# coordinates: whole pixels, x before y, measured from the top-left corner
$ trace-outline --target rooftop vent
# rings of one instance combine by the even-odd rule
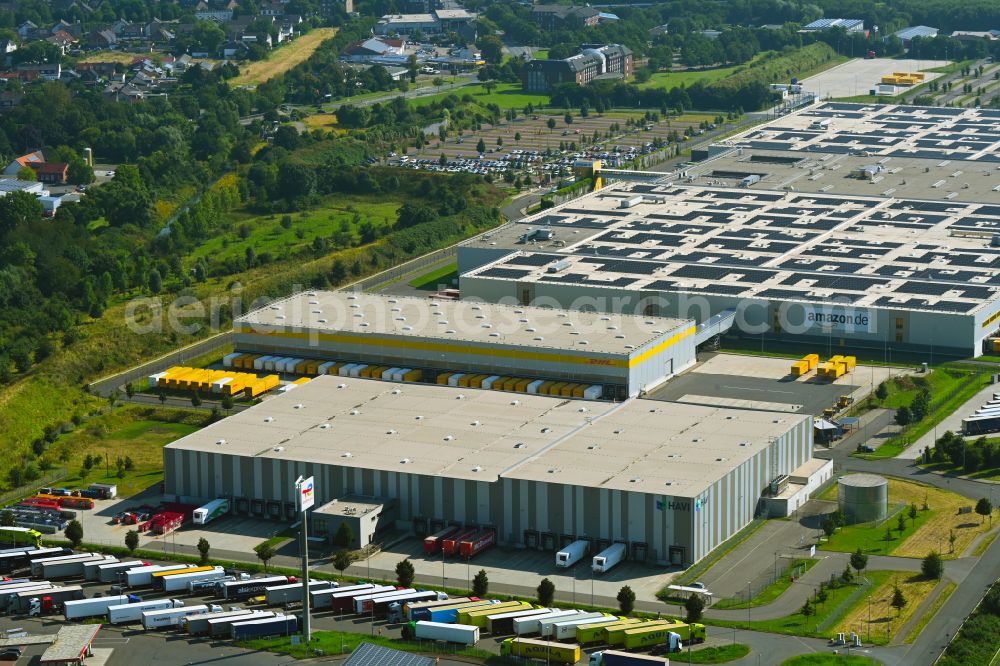
[[[456,396],[457,401],[458,400],[463,400],[467,397],[463,394],[460,394]]]
[[[273,447],[273,449],[274,452],[282,452],[284,449],[284,447],[282,446],[277,446]]]
[[[551,432],[551,428],[547,427],[543,427],[541,430],[541,434],[542,432],[543,434]]]
[[[445,441],[452,441],[456,438],[452,435],[447,435],[443,438],[444,440]]]
[[[348,300],[357,300],[357,295],[350,295],[346,298],[348,298]]]
[[[473,472],[478,472],[482,471],[483,468],[482,467],[477,465],[470,470]]]
[[[393,395],[399,395],[401,392],[401,390],[397,388],[396,388],[391,391],[392,396]]]
[[[524,442],[520,442],[515,444],[513,448],[517,449],[521,449],[526,448],[526,444],[522,443]]]
[[[410,463],[410,459],[408,458],[402,458],[404,459],[400,460],[400,464],[404,464],[403,465]]]
[[[477,426],[481,425],[481,422],[477,420],[470,423],[471,426]]]
[[[424,416],[422,415],[417,415],[416,417],[415,415],[415,420],[423,420],[424,418]]]
[[[388,435],[393,435],[398,434],[397,430],[393,429],[390,429],[386,431],[387,436]]]
[[[350,411],[350,415],[359,415],[360,413],[360,411],[356,409],[354,409]]]
[[[353,456],[354,455],[350,452],[344,452],[346,453],[342,453],[341,456],[343,458],[352,458]]]
[[[220,446],[223,445],[225,445],[227,443],[225,439],[220,439],[216,441],[216,444]]]
[[[273,422],[274,420],[274,418],[270,416],[264,418],[264,422]]]
[[[638,483],[642,481],[642,479],[638,477],[635,477],[628,480],[631,483]]]
[[[298,403],[294,405],[295,410],[296,409],[301,409],[305,406],[301,403]]]
[[[328,423],[324,423],[319,426],[320,429],[329,429],[331,426],[332,425]]]
[[[341,383],[336,387],[339,389],[343,389],[347,388],[347,384]]]
[[[512,406],[516,406],[520,404],[520,401],[518,400],[514,400],[509,404]]]

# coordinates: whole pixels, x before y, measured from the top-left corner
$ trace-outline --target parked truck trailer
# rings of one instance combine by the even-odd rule
[[[227,576],[223,567],[216,567],[200,568],[199,570],[185,571],[182,570],[178,573],[174,573],[154,579],[154,587],[162,590],[168,593],[189,591],[191,582],[206,581],[217,581]]]
[[[230,617],[218,618],[208,621],[209,628],[207,633],[212,637],[227,637],[231,636],[231,625],[240,621],[244,621],[248,618]],[[253,619],[261,619],[273,617],[279,614],[272,611],[258,611],[254,614]]]
[[[519,657],[544,661],[549,664],[561,664],[570,665],[575,664],[580,660],[581,652],[579,645],[524,638],[508,638],[501,643],[501,655]]]
[[[504,612],[488,616],[486,623],[486,629],[491,635],[496,636],[513,634],[513,624],[516,619],[521,618],[535,617],[551,613],[553,609],[549,608],[533,608]]]
[[[40,594],[36,591],[23,591],[14,596],[7,607],[10,614],[27,614],[31,616],[49,615],[59,612],[67,601],[83,599],[84,595],[82,586],[77,585],[56,587],[45,590]]]
[[[185,618],[207,614],[211,612],[222,612],[222,606],[214,604],[209,605],[203,604],[196,605],[150,610],[141,613],[141,623],[145,630],[178,627]]]
[[[152,585],[152,575],[158,572],[185,569],[189,569],[188,565],[178,564],[170,564],[166,565],[155,565],[143,566],[125,571],[125,583],[127,587],[132,588],[148,586]]]
[[[572,567],[587,554],[590,545],[588,541],[582,540],[578,540],[569,544],[556,553],[555,560],[556,566],[562,568]]]
[[[627,554],[627,546],[623,543],[615,543],[594,556],[592,562],[592,568],[593,572],[598,574],[605,573],[624,560]]]
[[[192,635],[203,635],[208,633],[211,620],[232,618],[235,622],[235,618],[246,618],[259,612],[248,609],[236,609],[234,610],[211,612],[201,615],[188,616],[182,619],[180,625],[182,629]]]
[[[632,653],[615,650],[607,650],[591,653],[589,660],[589,666],[669,666],[669,659],[664,657]]]
[[[92,617],[106,616],[108,609],[112,606],[140,602],[141,598],[135,595],[114,595],[102,597],[95,597],[65,602],[63,609],[65,620],[77,620]]]
[[[480,627],[458,624],[438,623],[426,621],[410,622],[409,627],[414,638],[421,640],[428,640],[441,641],[468,646],[473,646],[478,643],[480,634]]]
[[[174,599],[156,599],[116,605],[108,607],[107,617],[109,624],[124,624],[142,621],[142,612],[157,610],[179,608],[185,605],[182,600]]]
[[[297,618],[292,615],[279,615],[272,618],[253,619],[239,622],[234,622],[231,626],[231,638],[238,641],[290,635],[296,632],[298,628]]]
[[[265,603],[269,605],[278,605],[296,602],[301,602],[303,599],[303,582],[297,582],[288,584],[275,586],[267,588],[265,592]],[[328,581],[311,580],[309,583],[309,591],[336,588],[338,584]]]

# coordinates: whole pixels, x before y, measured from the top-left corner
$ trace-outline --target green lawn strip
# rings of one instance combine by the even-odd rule
[[[730,66],[705,69],[698,69],[660,72],[654,73],[648,81],[638,84],[638,89],[664,88],[668,90],[682,85],[688,87],[698,81],[709,83],[727,77],[736,71],[741,66]]]
[[[312,658],[317,655],[316,649],[327,655],[346,654],[351,652],[363,643],[371,643],[406,652],[448,654],[484,659],[495,658],[496,654],[481,649],[468,647],[460,648],[452,644],[441,643],[436,641],[419,642],[402,640],[364,634],[332,631],[317,631],[313,634],[313,640],[308,646],[303,644],[292,645],[290,637],[286,637],[238,642],[237,645],[247,648],[286,654],[299,659]]]
[[[261,545],[266,544],[276,549],[277,549],[279,545],[291,539],[295,538],[299,534],[298,530],[290,527],[281,531],[264,541]]]
[[[701,560],[674,578],[671,584],[683,586],[696,581],[715,564],[745,541],[766,523],[766,520],[758,519],[753,521],[723,544]],[[670,599],[673,593],[665,587],[657,593],[657,597],[662,600]]]
[[[713,610],[742,609],[761,606],[771,603],[782,595],[792,584],[792,572],[797,570],[799,577],[815,565],[819,560],[806,558],[795,560],[785,573],[776,581],[764,588],[751,599],[748,605],[744,599],[737,597],[720,600],[711,605]]]
[[[906,527],[901,533],[896,530],[899,512],[907,515],[908,506],[890,507],[890,512],[885,521],[875,527],[868,523],[847,526],[838,528],[831,537],[825,538],[819,545],[820,550],[854,553],[860,547],[864,553],[889,555],[927,521],[934,514],[936,510],[918,511],[915,520],[906,519]],[[890,527],[892,531],[891,541],[886,542],[886,527]]]
[[[1000,650],[1000,617],[987,612],[981,607],[968,618],[936,664],[936,666],[982,666],[994,663]]]
[[[991,533],[987,533],[975,548],[972,553],[972,556],[976,557],[980,557],[996,539],[998,534],[996,531]]]
[[[864,599],[865,593],[876,588],[891,576],[898,576],[899,572],[883,571],[873,571],[865,573],[868,583],[855,583],[834,589],[827,589],[828,600],[820,606],[813,606],[817,613],[807,618],[798,611],[785,617],[769,620],[750,620],[749,628],[753,630],[790,635],[823,638],[829,638],[828,632],[821,631],[820,627],[833,625],[849,613],[854,605]],[[747,620],[721,620],[706,618],[705,623],[713,626],[742,629],[749,627]]]
[[[457,263],[450,263],[446,265],[433,270],[412,280],[408,283],[412,288],[431,290],[436,290],[441,283],[452,285],[457,275]]]
[[[911,643],[934,617],[950,596],[956,587],[955,583],[948,581],[937,597],[928,609],[922,613],[918,620],[903,639],[903,643]]]
[[[782,662],[780,666],[879,666],[880,662],[874,659],[865,656],[827,653],[812,653],[814,654],[801,655],[791,658]]]
[[[530,104],[540,109],[549,105],[549,96],[544,94],[525,93],[520,83],[498,83],[490,93],[482,83],[477,83],[447,90],[431,95],[422,96],[409,100],[412,106],[422,106],[442,101],[450,95],[454,95],[461,98],[469,94],[477,104],[487,105],[494,104],[503,109],[513,108],[522,109]]]
[[[933,387],[931,391],[931,404],[928,416],[916,424],[910,426],[903,432],[889,439],[873,453],[863,454],[851,454],[864,459],[880,459],[894,457],[906,449],[909,444],[916,441],[942,420],[955,411],[988,384],[990,379],[988,373],[967,372],[966,377],[941,385],[936,395]],[[931,378],[941,370],[948,374],[961,371],[954,367],[945,369],[940,368],[931,374]],[[949,396],[948,391],[953,391]]]
[[[977,362],[985,362],[1000,363],[1000,356],[996,355],[982,355],[973,359]]]
[[[680,652],[672,654],[668,657],[672,663],[697,664],[716,664],[729,662],[747,656],[750,652],[750,647],[744,644],[735,644],[710,647],[693,650],[689,654],[686,648]]]

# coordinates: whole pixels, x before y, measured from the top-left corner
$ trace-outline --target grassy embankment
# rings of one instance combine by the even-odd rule
[[[840,528],[828,539],[820,544],[820,549],[844,552],[854,552],[859,548],[866,553],[921,558],[933,550],[939,552],[946,559],[958,558],[976,537],[990,528],[975,514],[958,514],[958,508],[970,506],[970,500],[949,491],[913,482],[889,478],[889,509],[899,508],[906,517],[906,528],[901,532],[897,531],[897,513],[878,526],[867,523]],[[837,486],[832,484],[818,499],[836,501]],[[915,520],[908,517],[908,507],[915,504],[918,510]],[[950,545],[949,535],[953,532],[955,536],[954,550]],[[891,538],[886,540],[886,527],[891,527]],[[928,511],[922,510],[926,501]]]
[[[336,35],[337,29],[328,27],[315,29],[296,39],[271,51],[266,59],[250,63],[242,67],[239,75],[230,80],[230,86],[258,85],[284,73],[308,59],[321,45],[325,41],[332,38]]]

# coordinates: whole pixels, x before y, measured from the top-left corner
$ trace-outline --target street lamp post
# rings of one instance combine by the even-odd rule
[[[751,628],[751,606],[750,602],[751,596],[751,581],[747,581],[747,599],[748,621],[748,630],[752,629]]]

